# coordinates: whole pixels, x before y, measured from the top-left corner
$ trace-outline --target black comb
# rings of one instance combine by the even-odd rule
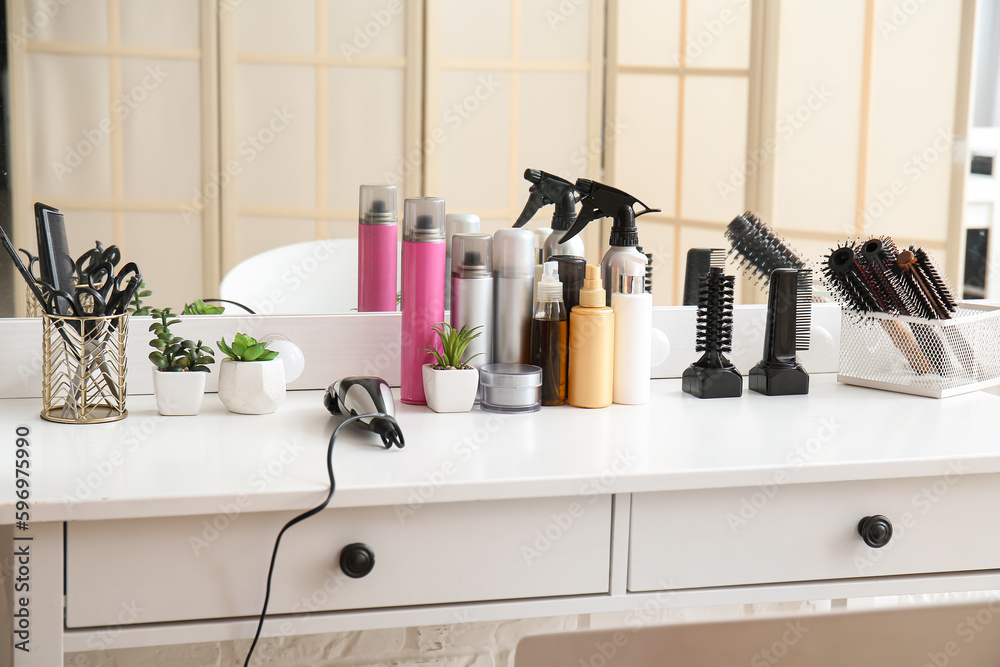
[[[683,299],[682,305],[688,306],[693,305],[698,305],[699,301],[700,280],[701,276],[708,273],[712,267],[724,268],[726,253],[725,249],[692,248],[687,251],[686,260]]]
[[[700,275],[697,317],[696,351],[704,353],[700,359],[689,366],[682,374],[682,390],[699,398],[720,398],[742,396],[742,376],[724,354],[731,351],[733,322],[734,276],[725,276],[722,267],[710,267],[709,272]]]
[[[725,235],[732,247],[729,255],[739,257],[740,267],[749,278],[753,278],[762,289],[766,286],[773,271],[780,268],[805,269],[806,264],[784,239],[772,230],[754,213],[748,211],[729,222]]]
[[[804,269],[777,269],[771,274],[764,344],[764,357],[749,373],[749,388],[767,396],[808,394],[809,375],[796,359],[796,351],[808,349],[811,302],[811,271]]]

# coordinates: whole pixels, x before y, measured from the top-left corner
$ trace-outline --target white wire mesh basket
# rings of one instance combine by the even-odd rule
[[[838,381],[854,385],[938,398],[942,398],[1000,385],[1000,307],[962,303],[951,320],[935,320],[875,313],[863,316],[843,311]]]

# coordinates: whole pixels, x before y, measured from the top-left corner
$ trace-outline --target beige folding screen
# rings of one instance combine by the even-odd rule
[[[404,197],[421,194],[421,156],[422,2],[415,0],[282,0],[223,0],[220,18],[222,163],[234,165],[233,186],[222,192],[222,265],[224,273],[240,261],[265,250],[294,242],[356,235],[359,184],[368,183],[396,183],[400,209]]]
[[[520,213],[528,194],[529,184],[522,179],[525,168],[541,169],[574,180],[578,177],[600,178],[603,149],[603,100],[604,0],[543,3],[532,0],[495,0],[471,3],[463,0],[427,0],[427,62],[424,135],[426,164],[424,189],[427,194],[444,197],[449,211],[471,211],[480,215],[486,233],[510,226]],[[587,234],[589,260],[598,262],[601,250],[596,232]],[[530,227],[548,226],[552,213],[552,206],[539,211]]]
[[[35,249],[32,204],[41,200],[65,212],[71,252],[77,256],[97,241],[120,244],[126,259],[138,262],[160,299],[180,306],[180,299],[195,299],[217,281],[217,263],[212,261],[218,222],[217,210],[200,205],[218,156],[214,149],[217,119],[214,108],[215,47],[214,2],[193,0],[79,0],[72,2],[13,0],[7,4],[10,35],[12,170],[16,244]]]

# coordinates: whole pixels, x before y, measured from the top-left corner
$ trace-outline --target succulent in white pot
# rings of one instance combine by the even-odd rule
[[[149,345],[156,349],[147,356],[153,364],[153,378],[154,394],[158,412],[164,416],[197,415],[200,409],[204,395],[206,379],[210,371],[208,365],[214,363],[213,350],[200,340],[196,342],[173,335],[170,331],[170,327],[181,322],[172,312],[170,308],[153,310],[151,315],[159,321],[154,321],[148,329],[155,334]]]
[[[441,341],[442,351],[431,348],[423,348],[434,355],[436,363],[425,364],[422,369],[422,375],[425,399],[429,408],[440,413],[470,411],[474,405],[479,383],[479,371],[467,363],[481,352],[464,359],[463,356],[470,342],[480,335],[479,326],[470,329],[467,325],[458,330],[443,322],[433,325],[433,329]]]
[[[218,342],[218,347],[228,358],[221,361],[218,392],[220,399],[229,411],[241,414],[267,414],[275,412],[285,399],[285,380],[284,365],[278,357],[277,351],[267,349],[267,343],[261,343],[244,333],[237,333],[231,346],[226,343],[224,338]]]

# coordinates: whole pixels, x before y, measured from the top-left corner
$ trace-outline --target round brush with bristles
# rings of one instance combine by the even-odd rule
[[[876,295],[880,290],[873,282],[874,270],[865,270],[861,264],[866,261],[855,243],[848,242],[835,248],[825,257],[822,270],[827,286],[845,311],[852,311],[860,316],[874,312],[886,312],[886,294]],[[932,365],[922,350],[913,332],[903,323],[897,320],[881,320],[881,324],[895,346],[902,352],[913,370],[919,374],[929,373],[932,369]],[[877,250],[874,245],[869,248],[870,254]]]
[[[733,322],[734,276],[725,276],[723,268],[711,267],[708,272],[700,275],[697,314],[696,351],[703,353],[700,359],[689,366],[682,375],[682,390],[700,398],[739,397],[742,392],[742,376],[724,354],[731,351]]]
[[[766,287],[774,270],[783,268],[804,269],[808,266],[782,237],[769,228],[754,212],[747,211],[732,220],[727,227],[725,235],[731,246],[730,257],[738,257],[740,267],[746,276],[755,280],[758,286],[762,288]]]

